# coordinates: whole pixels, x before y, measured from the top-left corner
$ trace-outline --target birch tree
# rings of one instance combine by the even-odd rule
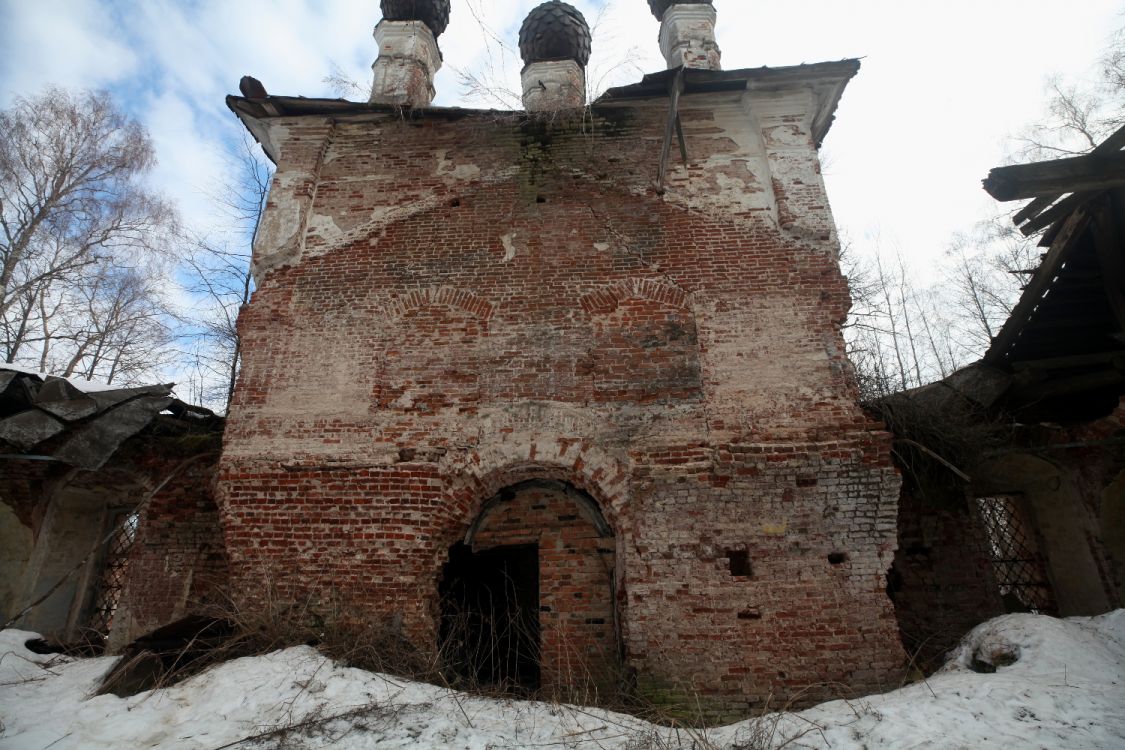
[[[33,98],[18,97],[9,109],[0,112],[0,354],[4,362],[35,366],[49,372],[119,383],[155,376],[168,338],[157,273],[175,218],[171,207],[143,183],[156,161],[151,141],[141,125],[120,111],[106,92],[73,93],[54,87]]]

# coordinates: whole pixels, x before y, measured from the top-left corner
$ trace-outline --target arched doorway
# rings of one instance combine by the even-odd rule
[[[512,687],[528,692],[540,690],[552,696],[575,697],[603,694],[617,685],[621,651],[616,609],[616,550],[614,534],[591,496],[568,484],[553,480],[531,480],[505,488],[487,501],[462,540],[452,547],[442,573],[440,646],[447,669],[462,680],[486,686]]]

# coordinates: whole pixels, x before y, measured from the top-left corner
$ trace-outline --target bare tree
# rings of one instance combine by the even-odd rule
[[[249,300],[254,287],[250,268],[251,250],[266,202],[273,169],[253,140],[245,134],[227,161],[230,180],[213,198],[218,208],[227,218],[226,230],[188,237],[183,262],[182,283],[193,301],[191,312],[180,317],[187,330],[183,333],[191,342],[189,350],[192,367],[190,387],[194,399],[224,411],[229,407],[239,371],[242,349],[236,323],[239,311]]]
[[[1046,108],[1043,118],[1029,127],[1015,139],[1012,160],[1021,162],[1060,158],[1088,152],[1108,136],[1125,124],[1125,26],[1112,35],[1109,45],[1096,64],[1092,80],[1067,81],[1056,75],[1047,80]]]
[[[38,366],[52,372],[116,382],[151,377],[160,364],[161,294],[155,279],[144,279],[138,269],[153,267],[153,259],[163,253],[176,219],[170,207],[142,183],[156,161],[151,143],[142,126],[119,111],[107,93],[73,93],[54,87],[33,98],[17,98],[11,107],[0,113],[0,349],[5,362]],[[143,350],[147,364],[135,357]],[[129,335],[146,337],[142,343]]]

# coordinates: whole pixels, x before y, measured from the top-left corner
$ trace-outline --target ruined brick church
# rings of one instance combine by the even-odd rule
[[[563,692],[576,681],[602,686],[627,674],[641,692],[694,698],[733,708],[803,691],[806,701],[834,694],[840,684],[859,691],[881,688],[904,663],[885,577],[893,555],[899,478],[891,463],[888,438],[858,407],[840,332],[850,302],[817,154],[857,61],[721,72],[711,3],[651,1],[669,68],[585,104],[590,32],[578,11],[550,1],[532,11],[520,34],[524,113],[431,107],[449,2],[385,2],[370,103],[257,95],[229,98],[230,106],[278,166],[253,255],[258,291],[240,318],[245,364],[226,430],[217,488],[235,591],[255,591],[268,576],[294,596],[312,586],[331,587],[347,608],[398,623],[406,639],[425,649],[441,642],[450,606],[478,607],[482,585],[523,628],[487,674]]]
[[[73,633],[95,608],[111,646],[188,613],[223,590],[250,604],[264,596],[382,627],[471,677],[579,699],[622,690],[656,701],[735,713],[771,700],[807,702],[881,688],[900,676],[905,659],[885,578],[895,552],[900,481],[883,427],[860,410],[840,331],[850,303],[817,154],[857,61],[722,72],[712,3],[650,0],[668,69],[585,102],[591,35],[581,13],[563,2],[545,2],[528,16],[521,31],[523,112],[431,107],[449,0],[384,0],[370,102],[268,95],[252,78],[228,104],[278,166],[252,256],[257,292],[238,320],[244,358],[240,379],[218,451],[199,453],[199,418],[174,403],[164,388],[148,393],[145,417],[113,420],[143,396],[123,391],[93,399],[61,383],[5,373],[0,439],[33,456],[4,463],[0,532],[11,535],[12,591],[0,590],[0,603],[28,629]],[[118,550],[81,558],[109,523]],[[77,564],[84,577],[52,588],[55,576]]]

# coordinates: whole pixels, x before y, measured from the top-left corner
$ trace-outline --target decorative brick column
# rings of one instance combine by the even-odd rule
[[[441,66],[441,56],[435,36],[426,24],[420,21],[394,21],[382,20],[375,29],[374,35],[379,47],[379,56],[373,65],[374,81],[370,99],[372,103],[411,107],[425,107],[430,105],[435,95],[433,83],[434,77]]]
[[[557,61],[538,62],[527,65],[522,72],[522,98],[525,109],[529,112],[547,112],[584,107],[585,101],[585,70],[574,60],[561,60]]]
[[[659,39],[660,47],[670,69],[682,66],[696,69],[721,70],[721,52],[714,37],[717,17],[715,8],[709,4],[681,4],[673,4],[663,14]]]

